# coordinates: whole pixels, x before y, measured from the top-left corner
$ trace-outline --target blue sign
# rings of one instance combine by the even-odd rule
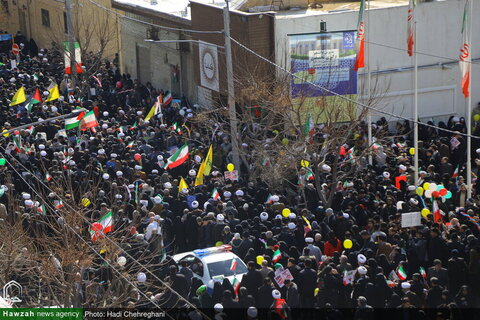
[[[290,35],[289,40],[291,71],[297,77],[292,77],[291,88],[292,98],[301,97],[307,97],[330,96],[334,93],[345,95],[357,93],[357,74],[353,68],[356,59],[355,44],[355,40],[356,32],[352,31],[341,32],[310,34]],[[325,88],[332,92],[325,91],[321,88]],[[312,85],[308,82],[315,84],[316,86]]]
[[[3,41],[12,40],[12,35],[10,34],[0,34],[0,41]]]

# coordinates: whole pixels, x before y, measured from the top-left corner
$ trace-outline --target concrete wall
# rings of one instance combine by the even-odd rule
[[[463,1],[450,0],[450,1],[422,3],[417,6],[416,13],[417,17],[418,43],[417,51],[424,54],[418,54],[418,66],[437,64],[432,67],[420,68],[418,72],[419,90],[419,113],[422,119],[432,118],[436,120],[444,119],[451,114],[465,115],[466,106],[460,87],[460,71],[457,63],[442,67],[438,64],[457,60],[462,40],[460,32],[464,5]],[[380,9],[373,9],[370,13],[370,23],[367,27],[367,39],[370,43],[369,48],[371,71],[395,69],[395,71],[413,66],[413,59],[407,55],[406,48],[407,20],[407,6]],[[331,32],[337,31],[356,30],[358,11],[338,13],[302,13],[278,14],[275,22],[276,62],[284,66],[288,65],[286,61],[288,44],[287,35],[318,32],[320,20],[327,21],[327,30]],[[385,98],[379,100],[379,108],[411,118],[413,101],[413,70],[400,72],[387,71],[379,75],[372,75],[372,84],[376,84],[377,93],[387,93]],[[472,58],[480,58],[480,20],[475,18],[480,14],[480,3],[474,3],[473,21]],[[472,64],[472,103],[474,108],[480,100],[480,69],[479,62]],[[361,72],[359,76],[359,88],[364,87],[366,82],[366,76]],[[386,118],[396,122],[396,118]]]
[[[155,88],[172,91],[175,94],[184,94],[191,100],[196,98],[196,87],[194,84],[192,54],[192,47],[189,43],[184,45],[190,48],[190,52],[182,51],[178,43],[155,43],[146,41],[148,25],[130,20],[122,17],[120,24],[121,31],[120,34],[122,46],[123,59],[122,64],[122,72],[131,74],[132,78],[139,78],[143,83],[150,81]],[[159,40],[172,40],[179,39],[179,32],[159,31]],[[178,84],[172,84],[172,66],[178,66],[180,70],[181,75]]]
[[[19,30],[29,39],[32,37],[40,48],[50,48],[53,41],[59,43],[65,41],[67,36],[64,25],[64,5],[61,1],[47,0],[8,0],[9,13],[8,14],[0,8],[2,14],[0,17],[0,28],[14,34]],[[104,52],[104,57],[112,59],[119,50],[118,33],[118,20],[116,16],[92,4],[86,0],[72,0],[72,10],[74,18],[74,25],[77,32],[77,38],[84,50],[89,51],[97,52],[101,42],[108,38],[108,42]],[[48,9],[50,20],[50,27],[42,25],[41,9]],[[111,0],[96,0],[96,2],[107,8],[111,8]],[[22,15],[25,15],[25,26],[20,23]]]

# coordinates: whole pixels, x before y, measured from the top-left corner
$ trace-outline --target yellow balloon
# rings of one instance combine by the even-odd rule
[[[429,190],[430,184],[431,183],[426,182],[425,184],[424,182],[423,189],[425,190]]]
[[[425,218],[429,215],[427,214],[430,214],[430,210],[427,208],[423,208],[421,211],[421,215]]]
[[[410,155],[414,155],[415,153],[415,148],[410,148],[409,151]]]
[[[84,207],[88,207],[91,203],[91,201],[87,198],[83,198],[82,200],[82,204]]]
[[[276,135],[280,134],[279,133],[279,131],[277,130],[273,130],[273,133]]]
[[[416,190],[416,194],[419,196],[422,196],[424,192],[424,189],[422,187],[418,187]]]
[[[319,292],[319,288],[315,288],[314,292],[314,296],[317,296]]]
[[[287,145],[289,141],[287,138],[283,138],[281,142],[282,142],[283,145]]]
[[[11,133],[7,133],[2,135],[5,137],[8,137],[10,134]],[[9,130],[5,129],[1,132],[6,132]]]
[[[227,169],[230,173],[231,172],[235,169],[234,164],[230,163],[227,165]]]
[[[345,249],[351,249],[353,245],[353,243],[350,239],[346,239],[345,241],[344,239],[343,245]]]
[[[217,243],[216,241],[215,247],[218,247],[223,245],[223,242],[222,241],[218,241]]]
[[[475,114],[473,117],[474,121],[478,121],[476,122],[480,121],[480,114]]]
[[[256,257],[256,261],[258,265],[261,265],[264,260],[264,257],[259,255],[259,256]]]
[[[282,216],[286,218],[288,217],[291,212],[291,210],[287,208],[284,208],[282,211]]]
[[[301,164],[302,167],[308,167],[310,166],[310,162],[306,160],[301,160],[300,164]]]

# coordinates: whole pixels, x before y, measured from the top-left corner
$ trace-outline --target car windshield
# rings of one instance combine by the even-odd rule
[[[233,259],[226,260],[209,263],[207,265],[211,279],[212,277],[224,275],[225,277],[232,276],[235,274],[242,274],[247,272],[247,269],[243,262],[238,258],[235,258],[237,263],[236,270],[231,270],[232,262]]]

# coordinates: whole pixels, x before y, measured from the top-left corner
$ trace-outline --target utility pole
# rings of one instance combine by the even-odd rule
[[[232,151],[233,163],[235,168],[240,175],[240,160],[239,156],[238,133],[238,124],[235,105],[234,83],[233,80],[233,72],[232,53],[230,35],[230,27],[229,4],[229,0],[226,0],[226,5],[224,8],[224,27],[225,45],[226,67],[227,75],[228,97],[228,101],[230,124],[230,131],[232,146]]]
[[[70,64],[73,90],[75,90],[76,86],[76,78],[77,72],[76,72],[75,49],[75,38],[73,26],[73,20],[71,6],[71,0],[65,0],[65,7],[66,13],[68,34],[69,46]]]

